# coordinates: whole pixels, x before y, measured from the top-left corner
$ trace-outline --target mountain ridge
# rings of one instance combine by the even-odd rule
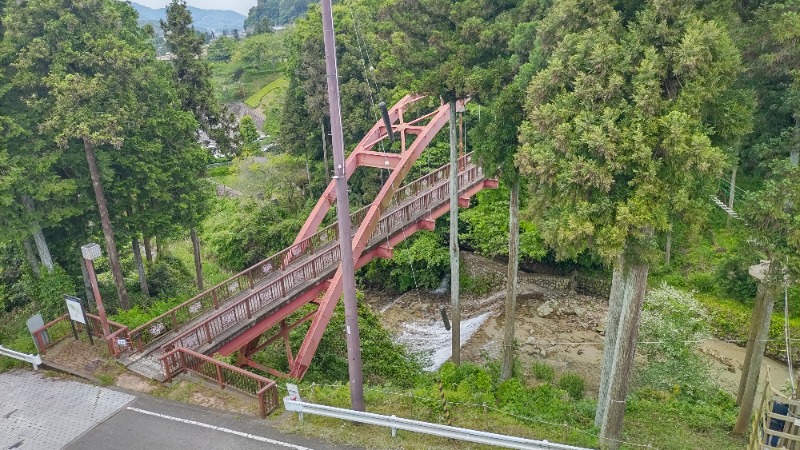
[[[199,8],[191,6],[186,6],[192,15],[193,22],[196,29],[200,31],[212,31],[216,33],[220,33],[224,30],[243,29],[246,16],[234,11],[228,10],[211,10]],[[134,2],[130,2],[131,6],[137,11],[141,23],[157,22],[166,18],[166,8],[155,9]]]

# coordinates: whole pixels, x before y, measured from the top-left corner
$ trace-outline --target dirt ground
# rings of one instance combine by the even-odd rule
[[[515,332],[517,344],[517,356],[526,369],[535,361],[542,361],[553,367],[558,375],[568,372],[579,374],[587,381],[587,394],[591,395],[598,390],[603,347],[605,318],[607,311],[607,299],[544,288],[534,284],[532,274],[520,272]],[[398,339],[413,349],[427,349],[440,364],[450,356],[450,333],[445,330],[440,311],[443,306],[451,318],[449,294],[441,295],[420,291],[413,291],[395,297],[381,292],[366,292],[366,298],[375,311],[379,312],[383,325],[393,332]],[[501,283],[487,295],[462,295],[462,324],[470,321],[467,336],[462,325],[462,361],[481,363],[501,358],[504,327],[504,264],[467,253],[462,253],[462,259],[472,276],[484,274],[496,277]],[[735,395],[739,381],[745,349],[732,343],[711,339],[699,345],[699,350],[710,362],[719,386]],[[783,363],[765,358],[762,371],[764,377],[769,366],[773,387],[780,388],[788,381],[788,370]]]

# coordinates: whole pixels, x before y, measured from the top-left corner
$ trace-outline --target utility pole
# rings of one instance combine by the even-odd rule
[[[351,409],[358,411],[365,411],[358,316],[355,286],[350,214],[342,128],[337,65],[335,50],[335,39],[332,14],[332,0],[321,0],[321,7],[326,63],[326,69],[334,164],[334,178],[336,182],[336,190],[337,212],[341,258],[347,346],[351,401]]]
[[[762,362],[767,340],[774,300],[772,287],[769,281],[770,262],[761,262],[763,263],[749,267],[749,274],[759,281],[759,285],[748,337],[747,347],[744,365],[737,396],[737,403],[741,406],[733,430],[734,434],[744,435],[749,429]]]
[[[456,116],[456,101],[454,97],[449,103],[450,115],[450,208],[450,240],[449,244],[450,256],[451,280],[452,351],[452,361],[456,366],[460,365],[461,328],[460,307],[460,294],[458,227],[458,183],[459,163],[457,143]]]

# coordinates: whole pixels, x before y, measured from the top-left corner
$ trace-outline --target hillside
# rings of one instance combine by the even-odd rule
[[[230,10],[210,10],[188,6],[189,11],[191,12],[195,28],[201,31],[212,31],[216,33],[220,33],[224,30],[243,29],[244,25],[245,16]],[[131,3],[132,7],[138,12],[140,23],[155,22],[165,18],[165,8],[154,9],[132,2]]]

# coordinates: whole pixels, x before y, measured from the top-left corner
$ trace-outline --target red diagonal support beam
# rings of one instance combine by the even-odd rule
[[[332,180],[315,206],[297,236],[293,244],[297,244],[316,232],[330,208],[335,202],[335,180]],[[362,152],[369,151],[381,141],[387,138],[387,133],[382,121],[378,121],[355,148],[346,161],[346,174],[349,179],[359,165],[359,156]],[[402,114],[411,105],[425,96],[415,94],[405,96],[388,111],[391,124],[402,120]]]
[[[393,195],[419,156],[439,131],[449,121],[449,106],[444,104],[430,118],[430,120],[408,149],[401,154],[401,158],[396,168],[392,172],[366,214],[353,239],[353,253],[354,263],[358,262],[380,218],[381,214],[391,202]],[[309,366],[321,338],[342,292],[342,269],[341,264],[333,277],[312,323],[296,356],[290,373],[291,377],[302,378]],[[465,102],[461,101],[461,107]]]

